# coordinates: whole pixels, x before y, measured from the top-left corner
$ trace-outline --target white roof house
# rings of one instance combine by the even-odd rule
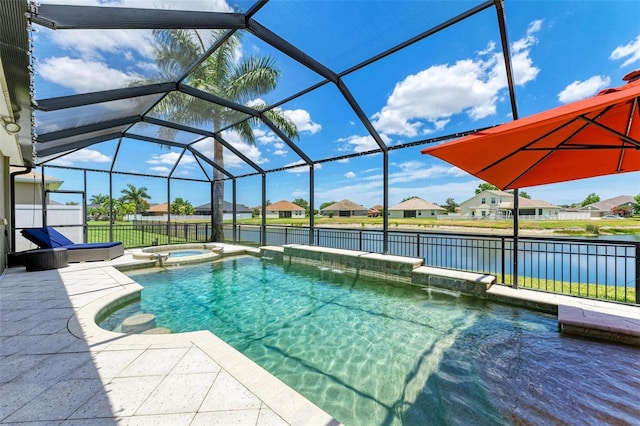
[[[266,218],[304,218],[306,215],[306,211],[304,208],[297,205],[289,201],[285,200],[281,200],[277,202],[266,206]],[[262,214],[261,209],[258,209],[258,217]]]
[[[344,200],[334,203],[320,210],[320,213],[324,216],[331,214],[338,217],[368,216],[368,209],[365,207],[349,200],[345,198]]]
[[[493,218],[498,219],[512,216],[514,207],[514,194],[499,190],[485,190],[460,204],[460,212],[462,216],[466,216],[472,218]],[[537,218],[542,218],[557,217],[561,208],[543,200],[530,199],[519,196],[519,216],[531,216]]]
[[[442,214],[446,212],[446,209],[437,205],[424,200],[418,197],[414,197],[388,208],[388,216],[391,218],[428,218],[432,217],[435,218],[438,214]]]

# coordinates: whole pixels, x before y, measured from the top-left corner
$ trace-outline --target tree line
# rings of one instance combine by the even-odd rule
[[[92,195],[89,201],[90,206],[87,211],[88,215],[96,219],[101,219],[109,216],[110,207],[112,208],[115,219],[120,220],[126,215],[133,214],[141,214],[145,212],[149,209],[150,205],[148,201],[152,198],[148,193],[146,187],[137,187],[132,184],[127,184],[126,188],[121,190],[122,195],[118,198],[112,198],[104,194],[100,194]],[[169,204],[169,213],[179,215],[194,215],[195,209],[190,202],[179,197]]]

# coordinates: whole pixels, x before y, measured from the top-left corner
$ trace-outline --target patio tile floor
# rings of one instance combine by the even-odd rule
[[[204,332],[162,335],[125,335],[99,329],[93,320],[97,312],[112,300],[135,289],[138,285],[109,265],[132,261],[129,255],[112,261],[75,264],[56,270],[29,272],[20,267],[7,269],[0,279],[0,424],[115,425],[181,425],[272,425],[305,424],[315,425],[338,424],[332,417],[210,333]]]

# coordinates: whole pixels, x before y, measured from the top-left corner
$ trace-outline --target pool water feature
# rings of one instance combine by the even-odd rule
[[[208,329],[347,425],[443,424],[506,424],[575,423],[634,423],[640,415],[636,402],[640,381],[640,359],[637,348],[564,337],[558,333],[556,317],[473,298],[407,285],[372,280],[306,266],[286,266],[252,257],[225,259],[211,263],[148,272],[138,271],[127,273],[144,287],[140,301],[100,323],[104,328],[115,329],[124,317],[143,312],[155,314],[157,326],[180,332]]]

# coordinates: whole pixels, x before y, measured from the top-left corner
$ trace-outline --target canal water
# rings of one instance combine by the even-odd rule
[[[592,237],[548,237],[534,238],[522,236],[519,240],[518,251],[518,276],[553,282],[565,282],[635,287],[638,272],[637,261],[640,239],[639,234],[612,235]],[[407,232],[389,230],[388,254],[425,258],[425,265],[430,266],[490,273],[500,277],[513,274],[513,241],[511,236],[469,235],[453,233]],[[372,230],[316,228],[314,232],[314,244],[325,247],[383,253],[382,231]],[[297,227],[268,227],[267,232],[267,244],[309,244],[309,228]],[[239,240],[260,243],[260,227],[241,226]],[[232,236],[228,228],[228,238]]]

